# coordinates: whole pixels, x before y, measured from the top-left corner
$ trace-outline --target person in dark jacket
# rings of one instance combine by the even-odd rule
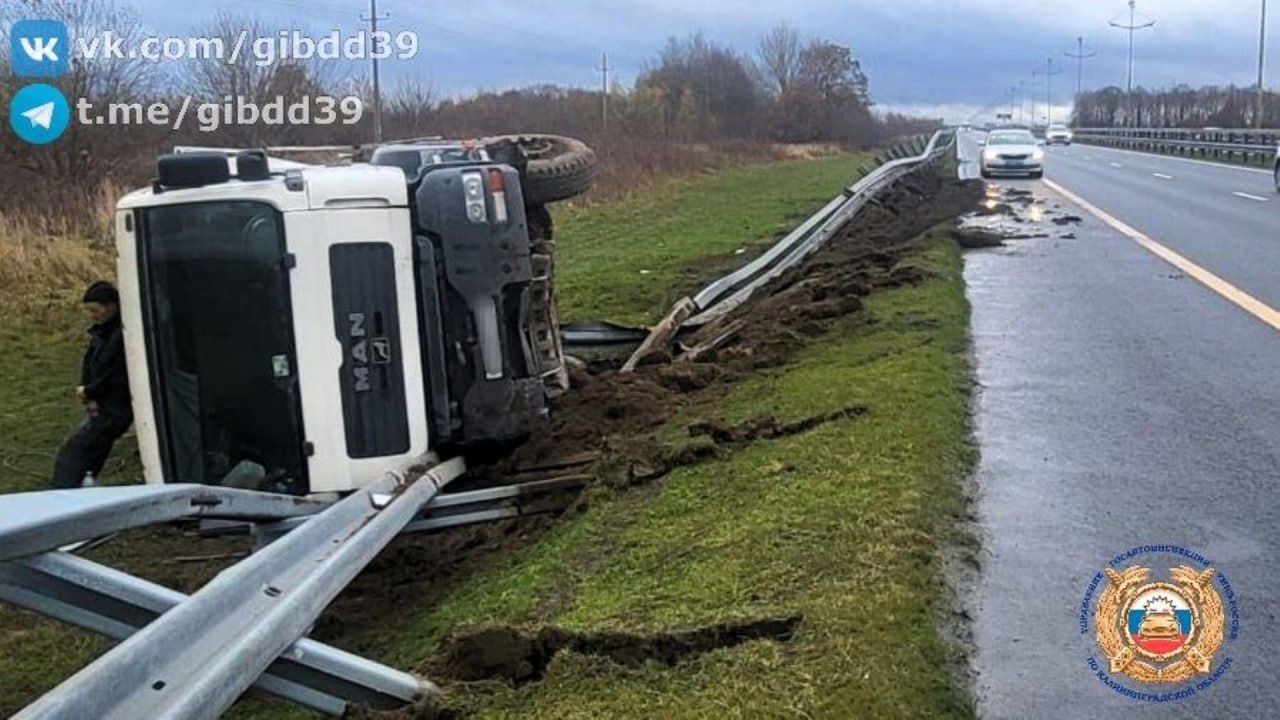
[[[99,474],[115,442],[128,430],[133,420],[122,327],[119,311],[119,296],[115,287],[108,282],[97,282],[90,286],[83,297],[84,306],[93,323],[89,329],[90,341],[82,362],[81,383],[76,389],[76,396],[85,408],[86,418],[64,444],[56,457],[51,485],[55,489],[82,487],[86,480]]]

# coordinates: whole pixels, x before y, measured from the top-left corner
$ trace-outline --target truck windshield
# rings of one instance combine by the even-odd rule
[[[161,451],[167,481],[215,484],[296,493],[306,492],[299,404],[297,397],[293,338],[282,217],[272,206],[258,202],[234,201],[154,207],[141,211],[139,257],[150,372]]]

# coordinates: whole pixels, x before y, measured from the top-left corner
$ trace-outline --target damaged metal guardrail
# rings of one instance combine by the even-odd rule
[[[1275,160],[1280,141],[1280,130],[1205,128],[1172,129],[1168,128],[1080,128],[1073,131],[1075,142],[1146,152],[1177,155],[1185,157],[1252,164],[1271,167]]]
[[[920,141],[892,149],[876,168],[869,172],[755,260],[710,284],[693,297],[682,299],[660,323],[656,325],[623,367],[623,372],[631,372],[648,356],[669,345],[682,328],[701,326],[722,318],[746,302],[762,288],[804,260],[847,225],[869,203],[873,202],[878,194],[906,175],[944,160],[955,145],[955,132],[951,128],[935,132],[926,143]]]
[[[14,717],[25,720],[61,717],[100,717],[104,719],[215,719],[253,684],[290,691],[294,699],[331,712],[341,701],[309,702],[293,682],[270,673],[263,684],[258,678],[292,648],[287,660],[307,660],[307,648],[296,644],[335,597],[450,482],[467,470],[461,459],[432,465],[411,482],[392,474],[321,511],[287,535],[220,574],[187,599],[82,566],[68,583],[101,590],[82,610],[98,616],[83,621],[111,634],[127,634],[132,623],[102,615],[105,597],[133,595],[133,599],[163,613]],[[327,651],[316,653],[330,663],[328,678],[334,678],[334,663],[352,673],[343,680],[365,676],[373,693],[389,692],[397,697],[412,687],[416,698],[431,687],[405,674]],[[50,575],[68,581],[65,565],[56,552],[41,559],[0,566],[8,597],[28,607],[19,591],[35,592]],[[27,525],[19,522],[0,526],[0,539],[21,535]],[[86,513],[117,518],[120,509],[105,507]],[[317,681],[319,691],[338,689],[336,684]],[[275,512],[276,519],[288,520],[297,512]],[[67,588],[44,586],[51,594]],[[73,600],[73,594],[62,594],[59,601]],[[126,515],[117,524],[129,527]]]
[[[700,325],[723,316],[745,302],[760,288],[801,262],[851,221],[865,205],[872,201],[877,194],[905,175],[943,158],[955,143],[955,133],[949,130],[935,132],[924,148],[916,154],[885,162],[855,183],[758,258],[740,269],[710,284],[692,299],[698,311],[684,325]]]
[[[438,491],[465,470],[461,460],[438,463],[408,481],[393,475],[338,502],[198,485],[135,486],[29,492],[4,496],[0,509],[0,600],[119,641],[115,648],[19,713],[16,718],[215,718],[250,685],[325,714],[342,716],[351,704],[379,710],[398,709],[438,690],[427,680],[303,637],[324,607],[398,534],[434,531],[551,511],[553,495],[578,490],[588,481],[584,475],[573,475],[443,495]],[[218,525],[218,534],[254,534],[259,552],[224,571],[192,597],[67,552],[90,539],[178,519]]]

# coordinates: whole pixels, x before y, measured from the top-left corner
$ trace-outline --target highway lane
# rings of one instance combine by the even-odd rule
[[[1050,208],[1084,217],[1071,240],[1051,224],[1051,237],[969,254],[966,260],[977,382],[975,429],[982,457],[973,482],[982,550],[980,578],[966,598],[973,623],[975,687],[981,716],[988,718],[1218,718],[1271,717],[1280,701],[1277,615],[1280,611],[1280,576],[1274,557],[1280,542],[1280,372],[1280,333],[1038,181],[1002,180],[996,184],[1030,190]],[[1230,656],[1231,668],[1212,686],[1188,700],[1153,704],[1125,697],[1104,685],[1087,666],[1089,655],[1099,657],[1091,622],[1085,634],[1079,631],[1080,608],[1090,581],[1118,552],[1149,543],[1177,544],[1201,552],[1229,577],[1240,598],[1241,635],[1218,651],[1217,663]],[[1170,189],[1155,172],[1182,179],[1195,165],[1075,146],[1052,150],[1046,177],[1270,303],[1280,282],[1280,262],[1273,246],[1280,243],[1280,201],[1248,201],[1230,193],[1254,191],[1261,175],[1215,167]],[[1173,555],[1143,558],[1160,572],[1185,562]],[[973,135],[962,139],[962,157],[977,157]],[[1127,681],[1135,690],[1170,690]]]
[[[1276,194],[1270,174],[1249,169],[1085,146],[1049,148],[1047,177],[1079,196],[1217,274],[1230,278],[1237,286],[1274,307],[1280,307],[1280,287],[1274,270],[1280,267],[1280,194]]]

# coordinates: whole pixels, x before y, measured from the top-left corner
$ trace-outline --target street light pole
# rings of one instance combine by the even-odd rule
[[[1026,80],[1024,79],[1019,80],[1019,88],[1018,107],[1019,125],[1026,125],[1025,119],[1026,117],[1025,108],[1025,104],[1022,99],[1025,93],[1026,84]]]
[[[1077,60],[1078,69],[1077,92],[1077,96],[1081,95],[1083,90],[1083,61],[1097,56],[1097,52],[1090,52],[1086,54],[1084,51],[1084,41],[1083,37],[1077,37],[1078,47],[1077,53],[1064,52],[1064,56]]]
[[[1140,24],[1136,23],[1136,0],[1129,0],[1130,18],[1127,25],[1112,20],[1109,24],[1114,27],[1128,31],[1128,50],[1127,97],[1130,115],[1132,115],[1133,109],[1132,95],[1134,74],[1134,33],[1139,30],[1150,28],[1156,24],[1154,20]],[[1133,121],[1132,116],[1126,120]]]
[[[1045,123],[1046,127],[1052,123],[1052,76],[1063,73],[1062,69],[1054,70],[1053,65],[1053,57],[1047,58],[1047,67],[1045,71],[1033,71],[1033,77],[1042,75],[1046,77],[1046,104]]]
[[[1260,31],[1257,87],[1258,97],[1257,109],[1255,121],[1256,126],[1259,130],[1264,127],[1265,99],[1264,80],[1267,18],[1267,0],[1262,0]]]

